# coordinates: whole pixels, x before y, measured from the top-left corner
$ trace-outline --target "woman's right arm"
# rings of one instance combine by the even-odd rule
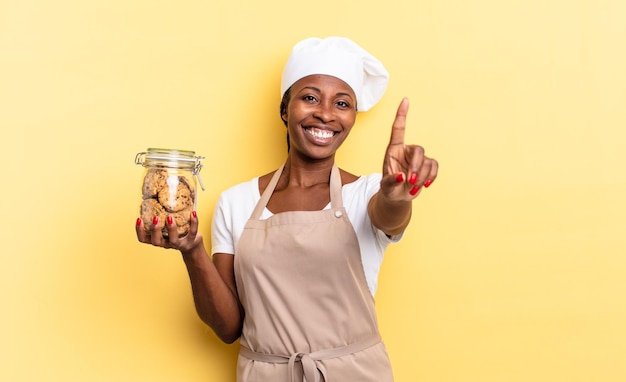
[[[227,254],[215,254],[212,262],[202,245],[198,250],[182,254],[190,279],[196,310],[199,316],[207,325],[211,327],[221,340],[227,343],[232,343],[241,335],[243,312],[237,296],[234,274],[234,256]]]
[[[153,225],[149,233],[145,232],[142,220],[137,220],[136,230],[138,241],[166,248],[178,249],[181,253],[189,275],[196,310],[199,316],[216,334],[223,341],[230,344],[240,337],[243,323],[243,311],[237,295],[234,273],[234,256],[227,254],[215,254],[211,260],[204,246],[202,235],[198,231],[198,220],[195,212],[191,218],[191,225],[188,234],[183,237],[179,237],[176,229],[175,222],[171,219]],[[168,239],[164,238],[161,232],[164,223],[168,232]]]

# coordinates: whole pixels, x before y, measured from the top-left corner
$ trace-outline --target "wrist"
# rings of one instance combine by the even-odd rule
[[[374,196],[376,196],[375,202],[377,207],[382,211],[390,212],[394,214],[404,211],[410,211],[412,208],[412,200],[402,199],[393,198],[388,195],[386,195],[382,192],[380,192]]]
[[[407,226],[410,220],[412,213],[412,201],[400,200],[394,200],[388,198],[380,192],[375,195],[371,201],[369,211],[370,218],[374,226],[391,236],[401,233]]]
[[[186,249],[181,248],[180,251],[182,256],[185,261],[194,261],[202,258],[208,256],[205,247],[204,249],[203,241],[200,239],[193,247]]]

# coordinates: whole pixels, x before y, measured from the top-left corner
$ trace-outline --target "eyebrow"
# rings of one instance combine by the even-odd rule
[[[312,86],[306,86],[302,88],[302,90],[307,89],[313,90],[318,92],[322,92],[321,91],[319,88]],[[348,93],[343,92],[339,92],[334,95],[339,96],[347,96],[351,98],[352,99],[353,97]]]
[[[306,86],[302,88],[305,89],[310,89],[320,92],[321,90],[319,88],[312,86]]]

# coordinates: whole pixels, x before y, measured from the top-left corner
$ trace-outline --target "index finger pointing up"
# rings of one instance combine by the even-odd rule
[[[404,144],[405,127],[406,123],[406,118],[408,111],[409,106],[409,102],[408,98],[403,98],[398,108],[396,116],[392,126],[392,129],[390,141],[390,145],[400,144]]]

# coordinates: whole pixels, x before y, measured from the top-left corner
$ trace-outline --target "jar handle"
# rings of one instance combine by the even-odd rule
[[[196,163],[193,171],[193,175],[195,175],[202,190],[204,191],[205,189],[202,179],[200,175],[200,170],[201,170],[203,166],[201,162],[201,160],[205,158],[203,157],[196,157]]]
[[[135,164],[139,165],[143,165],[144,163],[144,159],[143,157],[148,153],[146,152],[141,152],[137,154],[135,158]]]

